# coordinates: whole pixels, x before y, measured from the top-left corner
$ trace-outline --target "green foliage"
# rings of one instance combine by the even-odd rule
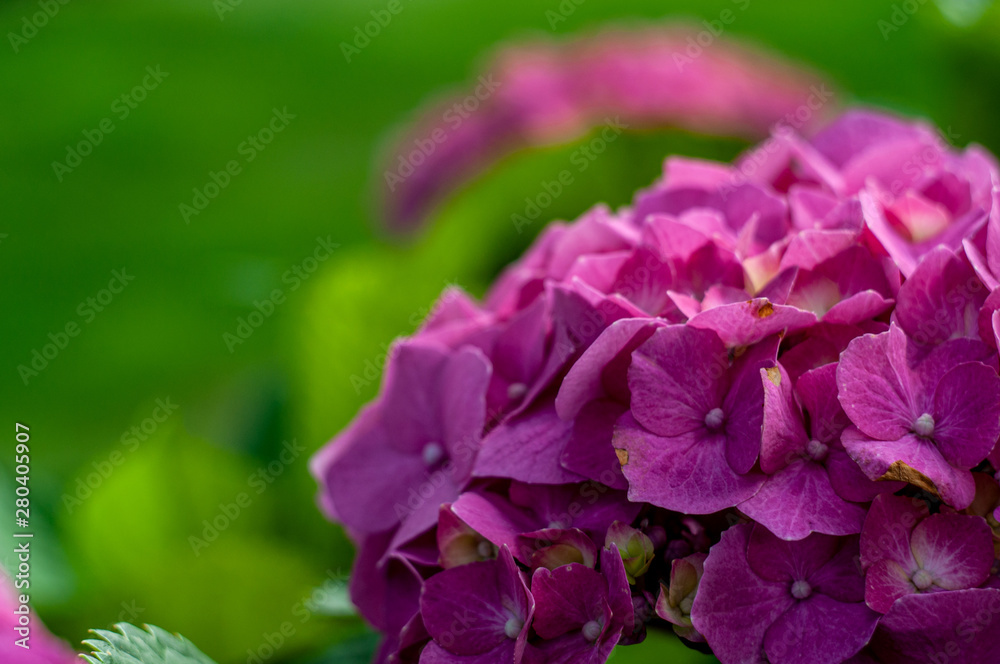
[[[679,638],[668,632],[650,630],[646,638],[641,644],[630,646],[619,646],[612,652],[611,664],[718,664],[718,660],[714,656],[704,654],[686,647]]]
[[[92,649],[93,653],[83,655],[83,659],[92,664],[216,664],[183,636],[171,634],[157,627],[149,625],[143,630],[128,623],[120,623],[114,626],[119,632],[104,630],[92,630],[99,638],[87,640],[83,643]]]
[[[336,433],[379,388],[379,361],[394,336],[411,333],[447,283],[455,280],[476,296],[551,218],[572,218],[599,200],[618,206],[657,175],[663,156],[672,153],[727,159],[742,147],[738,142],[658,132],[625,134],[523,234],[514,232],[510,217],[563,168],[578,143],[513,154],[442,206],[427,233],[402,247],[377,238],[371,195],[380,179],[372,160],[388,132],[443,89],[473,79],[497,43],[529,37],[566,38],[614,21],[716,20],[733,0],[626,0],[584,3],[553,31],[545,15],[559,0],[413,2],[349,65],[339,48],[386,0],[113,1],[65,5],[18,53],[7,51],[0,91],[15,103],[0,105],[0,197],[7,203],[0,231],[1,335],[10,362],[0,376],[0,419],[32,425],[32,527],[45,545],[33,557],[32,600],[53,633],[77,643],[90,627],[129,620],[162,623],[189,636],[222,664],[238,664],[288,621],[295,631],[280,655],[284,663],[366,662],[376,641],[357,618],[334,616],[344,599],[335,595],[304,622],[292,611],[333,571],[350,569],[351,543],[317,511],[305,458]],[[870,102],[928,118],[970,140],[999,151],[1000,3],[967,29],[948,22],[930,1],[886,39],[877,23],[891,16],[895,0],[816,3],[754,0],[725,36],[754,41],[828,73],[845,93],[841,103]],[[15,369],[77,315],[77,306],[106,284],[110,270],[124,267],[137,278],[26,387]],[[209,547],[196,556],[187,540],[248,486],[248,476],[277,457],[279,442],[295,437],[308,449]],[[237,146],[283,105],[299,117],[187,225],[177,209],[238,154]],[[70,512],[63,500],[122,447],[121,435],[150,417],[155,399],[169,396],[182,408]],[[711,662],[668,636],[651,634],[646,644],[616,650],[615,662]],[[288,299],[232,353],[223,340],[275,288],[284,288]],[[311,253],[319,235],[342,245],[299,290],[292,292],[281,276]],[[109,116],[116,126],[73,172],[58,182],[51,166]],[[116,115],[109,105],[158,64],[170,76],[125,118]],[[14,33],[38,10],[37,2],[2,3],[0,15]]]

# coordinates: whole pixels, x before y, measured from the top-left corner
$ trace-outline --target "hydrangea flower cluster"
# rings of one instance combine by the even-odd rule
[[[453,289],[413,336],[395,343],[379,398],[312,461],[325,509],[359,544],[351,594],[362,614],[386,636],[377,661],[437,663],[605,662],[614,646],[640,642],[648,629],[671,629],[690,646],[713,653],[725,664],[995,663],[1000,649],[1000,446],[1000,376],[1000,172],[993,157],[976,146],[957,152],[927,126],[868,111],[851,111],[809,140],[785,129],[731,166],[671,157],[663,178],[618,212],[597,206],[573,223],[548,226],[523,258],[504,272],[481,303]]]

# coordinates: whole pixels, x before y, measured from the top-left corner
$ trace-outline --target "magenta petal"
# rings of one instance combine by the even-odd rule
[[[853,340],[842,354],[837,371],[837,382],[841,404],[850,419],[867,435],[884,440],[895,440],[909,433],[913,422],[921,413],[913,413],[913,388],[906,382],[906,339],[901,329],[894,325],[887,334],[861,336]]]
[[[635,624],[635,610],[631,595],[631,590],[621,553],[615,545],[602,550],[600,562],[601,571],[607,581],[608,589],[608,602],[612,612],[614,625],[620,625],[624,634],[628,635],[632,634]]]
[[[804,230],[793,237],[781,260],[781,269],[796,266],[804,270],[813,270],[822,263],[854,245],[857,241],[857,232],[843,230],[811,230]],[[790,196],[793,200],[793,212],[796,198],[800,203],[804,202],[804,194],[808,195],[808,190],[797,188],[798,197],[794,191]],[[828,212],[836,205],[837,199],[817,199]]]
[[[677,325],[658,329],[648,340],[633,353],[633,361],[628,374],[628,382],[632,397],[632,416],[648,430],[663,436],[676,436],[704,428],[706,414],[714,408],[721,406],[728,384],[728,355],[720,339],[713,332]]]
[[[860,551],[862,566],[867,567],[884,558],[893,560],[909,569],[916,565],[910,550],[910,541],[913,530],[920,521],[928,516],[929,512],[926,502],[919,498],[911,498],[889,495],[883,495],[876,498],[870,508],[860,540]]]
[[[789,190],[788,196],[790,211],[794,226],[805,231],[796,237],[801,237],[808,232],[815,234],[824,232],[815,229],[822,228],[827,217],[837,207],[839,200],[837,196],[821,188],[803,184],[795,184]],[[806,256],[816,254],[812,264],[817,264],[839,251],[840,247],[834,246],[828,255],[824,255],[823,242],[810,242],[807,246]],[[800,261],[805,262],[797,252],[792,255],[796,263]],[[789,251],[796,242],[794,238]],[[825,244],[836,244],[834,241]]]
[[[412,341],[396,344],[385,377],[383,394],[379,401],[367,407],[352,425],[312,461],[312,471],[326,486],[326,500],[330,509],[344,524],[358,532],[371,533],[393,527],[405,516],[419,509],[412,502],[420,502],[421,519],[417,531],[436,520],[436,507],[425,505],[419,494],[435,493],[434,500],[450,501],[466,481],[484,424],[486,388],[490,378],[490,366],[480,351],[470,347],[448,354],[445,349]]]
[[[955,337],[977,335],[976,316],[987,295],[986,288],[976,278],[972,269],[951,250],[939,246],[924,256],[913,273],[900,288],[897,298],[896,319],[904,331],[920,345],[934,345]]]
[[[636,424],[627,413],[615,429],[614,446],[626,455],[622,468],[629,485],[629,499],[635,502],[648,502],[667,509],[692,514],[707,514],[737,505],[752,496],[762,484],[766,477],[757,473],[741,475],[732,470],[726,460],[726,439],[721,435],[694,433],[668,438],[652,434]]]
[[[546,345],[550,324],[550,307],[551,299],[547,292],[525,309],[518,312],[498,329],[489,329],[486,335],[496,337],[482,345],[487,348],[494,369],[490,387],[490,407],[495,409],[515,405],[529,391],[539,374],[546,359]]]
[[[594,643],[588,642],[579,632],[575,632],[540,642],[537,646],[539,653],[539,658],[530,662],[535,664],[604,664],[610,655],[613,648],[617,642],[618,638],[601,639]]]
[[[556,409],[561,418],[568,419],[574,418],[588,402],[602,398],[607,395],[603,380],[605,370],[619,355],[629,354],[647,340],[659,325],[658,321],[647,319],[624,319],[613,322],[583,354],[570,370],[563,380],[556,398]]]
[[[949,463],[959,468],[972,468],[987,456],[1000,436],[1000,378],[992,368],[977,362],[969,362],[952,367],[941,379],[934,394],[934,412],[935,425],[933,436],[943,457]]]
[[[763,645],[769,662],[776,664],[840,664],[860,651],[870,641],[880,616],[862,603],[843,603],[821,594],[816,594],[800,602],[778,618],[767,631]]]
[[[767,479],[757,494],[739,506],[740,510],[748,516],[766,527],[778,537],[787,540],[800,540],[815,532],[833,535],[860,534],[866,511],[863,506],[845,501],[833,491],[827,471],[820,465],[809,460],[798,460]]]
[[[887,481],[873,481],[867,476],[853,459],[843,449],[830,449],[825,464],[832,488],[844,500],[856,503],[869,503],[882,493],[894,493],[907,485],[903,482]]]
[[[899,268],[901,273],[908,278],[916,268],[917,260],[914,249],[911,244],[899,235],[889,222],[882,207],[878,202],[878,194],[871,191],[861,191],[858,195],[861,205],[865,224]]]
[[[885,113],[860,108],[848,110],[832,123],[817,134],[811,141],[812,145],[836,166],[841,167],[857,156],[890,142],[924,136],[934,137],[933,133],[923,125],[909,122]]]
[[[361,532],[369,532],[391,528],[403,517],[419,511],[418,519],[423,527],[433,523],[438,505],[429,505],[421,492],[435,500],[446,502],[458,496],[458,489],[453,475],[445,470],[430,469],[424,464],[419,450],[407,453],[392,449],[389,434],[377,423],[373,429],[367,429],[369,422],[381,415],[367,409],[350,428],[328,449],[336,454],[334,461],[322,471],[327,481],[327,491],[335,509],[335,514],[342,523]]]
[[[964,664],[995,662],[1000,648],[1000,629],[996,629],[1000,616],[1000,589],[972,589],[951,592],[906,596],[897,601],[882,619],[872,642],[872,650],[885,664],[940,664],[944,662]]]
[[[404,358],[416,356],[415,342],[400,345],[392,364],[399,367],[393,375],[387,376],[383,406],[395,440],[403,440],[399,418],[405,416],[407,424],[419,422],[420,429],[406,435],[415,435],[421,451],[428,436],[435,434],[440,427],[441,444],[453,455],[456,476],[466,477],[471,467],[471,458],[461,459],[458,453],[460,448],[477,449],[485,418],[485,397],[491,371],[490,364],[480,350],[468,346],[438,360],[436,370],[430,362],[434,357],[430,348],[420,350],[421,361],[404,361]],[[429,371],[431,376],[437,376],[436,384],[427,385]]]
[[[579,279],[601,292],[611,292],[618,273],[634,252],[629,250],[619,250],[601,254],[583,254],[576,259],[564,276],[564,281]]]
[[[748,473],[754,466],[760,454],[764,411],[764,392],[760,371],[774,367],[780,338],[774,336],[761,342],[746,350],[734,363],[732,370],[732,384],[721,407],[725,415],[726,458],[731,468],[738,473]]]
[[[393,555],[385,555],[392,536],[391,532],[367,536],[360,542],[352,571],[349,591],[352,600],[366,620],[385,633],[396,634],[409,622],[419,608],[419,597],[423,582],[420,576],[408,561]]]
[[[919,566],[931,574],[935,586],[949,590],[959,590],[978,586],[986,581],[994,561],[992,531],[983,517],[952,514],[936,514],[929,517],[916,526],[911,537],[912,554]]]
[[[565,445],[559,461],[565,469],[615,489],[626,490],[628,485],[621,470],[621,466],[616,456],[612,442],[615,423],[628,408],[614,401],[601,400],[592,402],[574,419],[572,434]]]
[[[987,225],[986,242],[986,254],[991,274],[1000,276],[1000,192],[996,191],[995,185],[992,194],[992,204],[990,212],[990,219]]]
[[[751,534],[747,551],[747,561],[754,573],[762,578],[770,581],[786,583],[790,581],[807,580],[836,556],[841,542],[835,537],[819,534],[813,534],[803,540],[793,541],[785,541],[778,538],[761,525],[756,523]]]
[[[588,622],[602,617],[598,607],[607,606],[607,583],[599,572],[578,564],[571,564],[552,570],[541,568],[535,571],[530,585],[536,602],[534,629],[542,638],[551,639],[580,628]]]
[[[518,550],[516,546],[518,534],[535,530],[537,526],[528,515],[502,498],[493,494],[482,494],[471,492],[465,492],[452,504],[452,511],[474,530],[498,547],[506,545],[516,554]],[[528,565],[528,558],[521,561]]]
[[[878,316],[892,307],[894,301],[872,290],[865,290],[850,296],[839,302],[829,309],[822,317],[825,322],[839,324],[855,324]]]
[[[50,633],[32,607],[28,604],[19,601],[27,587],[24,583],[26,575],[16,582],[21,588],[15,588],[15,580],[7,575],[6,570],[0,570],[0,627],[6,636],[0,642],[0,660],[12,664],[79,664],[83,656],[75,653],[68,643]]]
[[[775,367],[766,369],[760,369],[761,382],[764,389],[764,409],[761,452],[760,456],[761,468],[765,473],[772,474],[799,458],[806,446],[808,441],[798,406],[795,402],[790,377],[780,364]]]
[[[957,509],[963,509],[972,503],[975,491],[974,480],[970,471],[953,467],[944,458],[933,442],[912,434],[905,435],[897,441],[872,440],[852,427],[844,431],[842,438],[845,449],[851,457],[871,479],[877,479],[888,473],[893,463],[900,461],[928,478],[943,500]]]
[[[418,489],[405,500],[395,504],[394,509],[399,515],[406,514],[397,530],[389,549],[394,550],[412,541],[432,528],[438,523],[440,507],[456,499],[459,495],[459,489],[439,476],[431,476],[420,484]]]
[[[508,620],[517,619],[525,632],[531,618],[532,599],[510,554],[504,546],[497,560],[472,563],[440,572],[426,581],[421,595],[420,608],[427,631],[436,642],[452,653],[460,655],[478,655],[494,649],[509,641],[513,645],[514,640],[506,634]]]
[[[588,535],[578,528],[565,529],[553,528],[546,528],[518,535],[517,559],[530,561],[532,570],[542,567],[553,569],[569,563],[579,563],[591,568],[597,567],[597,547]]]
[[[560,462],[562,451],[572,434],[573,422],[564,421],[557,415],[553,404],[548,403],[530,410],[498,426],[483,439],[473,474],[478,477],[505,477],[524,482],[546,484],[559,484],[581,481],[587,478],[565,469]]]
[[[1000,286],[1000,282],[990,268],[987,259],[976,245],[972,239],[968,238],[963,240],[963,250],[977,276],[980,280],[988,289],[993,290]]]
[[[894,560],[886,558],[879,561],[868,569],[866,575],[866,602],[872,609],[881,613],[886,613],[897,599],[918,592],[911,580],[913,570],[905,568]]]
[[[538,375],[534,385],[525,397],[525,403],[531,403],[565,369],[567,364],[584,351],[599,335],[606,326],[619,319],[644,315],[618,296],[606,297],[577,279],[568,285],[547,285],[551,292],[553,325],[551,348],[547,360]]]
[[[805,372],[795,382],[795,392],[801,403],[802,409],[810,415],[810,437],[824,443],[830,443],[837,439],[849,422],[837,398],[836,372],[837,364],[831,362]]]
[[[752,525],[736,525],[724,532],[719,543],[712,547],[704,564],[704,573],[692,608],[691,617],[694,626],[706,639],[716,656],[726,664],[758,664],[768,626],[795,604],[786,583],[762,580],[750,569],[746,558]]]
[[[745,302],[724,305],[703,311],[691,318],[688,323],[691,327],[714,330],[728,347],[748,346],[776,333],[797,331],[808,327],[818,322],[815,314],[794,307],[772,303],[765,298],[756,298]]]
[[[419,664],[496,664],[496,662],[515,662],[515,651],[516,643],[508,639],[501,642],[494,648],[480,654],[470,655],[456,655],[446,650],[433,641],[426,645],[420,654]]]
[[[810,576],[808,580],[815,591],[841,602],[850,603],[860,603],[865,601],[865,576],[859,560],[859,538],[855,536],[847,538],[841,538],[840,548],[830,561]]]
[[[535,530],[542,527],[578,528],[588,533],[595,542],[604,542],[608,528],[616,521],[632,523],[643,506],[628,502],[625,494],[595,482],[558,486],[531,485],[514,482],[509,491],[511,502],[531,512],[535,526],[521,531]]]

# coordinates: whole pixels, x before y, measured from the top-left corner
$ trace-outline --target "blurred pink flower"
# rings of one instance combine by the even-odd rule
[[[4,664],[75,664],[80,661],[69,646],[49,633],[34,612],[29,610],[27,616],[19,612],[23,605],[19,602],[19,595],[12,582],[4,572],[0,571],[0,631],[4,635],[0,640],[0,661]],[[29,630],[26,636],[17,630],[25,627]]]
[[[639,127],[674,126],[693,131],[758,139],[766,136],[774,124],[784,123],[795,129],[809,129],[831,111],[833,92],[820,78],[773,56],[726,41],[716,41],[706,48],[691,49],[696,31],[683,25],[666,28],[614,29],[562,43],[542,41],[502,49],[466,96],[460,93],[428,108],[393,143],[385,159],[379,196],[387,225],[398,232],[418,226],[433,207],[461,184],[504,155],[526,146],[549,145],[573,139],[602,124],[614,124],[616,129]]]

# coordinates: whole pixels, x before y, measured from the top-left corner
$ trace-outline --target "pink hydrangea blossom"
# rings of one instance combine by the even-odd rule
[[[894,664],[997,661],[1000,610],[1000,210],[1000,174],[992,157],[980,148],[952,149],[927,125],[872,111],[850,111],[816,134],[779,128],[767,142],[730,165],[671,157],[661,178],[618,211],[598,205],[573,223],[550,224],[521,259],[503,271],[481,302],[453,289],[414,336],[395,345],[379,397],[313,461],[324,508],[359,544],[351,593],[363,616],[386,636],[378,662],[604,662],[615,647],[639,642],[650,629],[668,630],[727,664]],[[552,115],[533,115],[539,134],[574,118],[573,106],[545,100]],[[560,69],[552,65],[521,84],[559,97]],[[449,617],[468,606],[471,632],[451,631]]]

